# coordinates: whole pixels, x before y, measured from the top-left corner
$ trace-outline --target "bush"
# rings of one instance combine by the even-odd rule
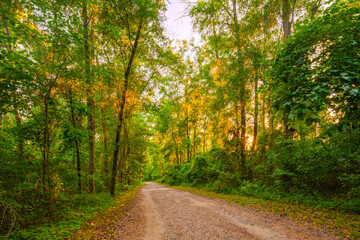
[[[358,149],[360,145],[360,130],[346,129],[342,132],[330,131],[323,131],[324,135],[317,138],[305,138],[297,140],[281,139],[270,149],[265,152],[262,161],[257,160],[255,165],[249,164],[248,169],[253,171],[253,178],[244,180],[236,170],[234,159],[221,149],[212,149],[209,154],[196,156],[193,161],[180,165],[172,165],[164,172],[164,176],[160,181],[173,185],[180,185],[197,187],[216,192],[232,194],[236,193],[244,195],[255,196],[267,199],[281,199],[298,202],[302,202],[310,205],[353,212],[360,212],[360,153]],[[249,161],[256,159],[255,153]]]

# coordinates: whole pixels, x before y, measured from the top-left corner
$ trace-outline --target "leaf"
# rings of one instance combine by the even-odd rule
[[[318,97],[319,96],[314,96],[309,100],[311,101],[315,101]]]
[[[358,89],[354,88],[350,91],[350,94],[355,97],[358,95]]]
[[[288,117],[291,118],[293,118],[297,115],[293,113],[291,113],[291,115],[290,113]]]
[[[348,76],[348,73],[340,73],[341,77],[345,79],[346,80],[350,79],[351,77]]]
[[[348,87],[350,86],[346,85],[342,87],[341,88],[345,91],[346,91],[350,88]]]
[[[319,84],[318,86],[316,86],[312,89],[315,91],[320,88]]]

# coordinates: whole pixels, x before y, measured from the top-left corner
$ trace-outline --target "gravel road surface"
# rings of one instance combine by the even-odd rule
[[[223,200],[207,198],[189,193],[184,191],[168,188],[158,184],[148,182],[141,190],[129,209],[119,228],[113,237],[116,239],[141,239],[150,240],[173,239],[190,239],[198,240],[207,239],[220,239],[225,240],[236,239],[247,240],[262,239],[266,240],[270,239],[279,240],[302,239],[317,240],[322,239],[330,240],[338,238],[328,233],[321,229],[313,229],[295,222],[286,217],[253,211],[249,208],[236,205],[230,205]]]

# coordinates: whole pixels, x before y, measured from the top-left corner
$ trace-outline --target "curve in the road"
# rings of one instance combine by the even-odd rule
[[[133,206],[128,216],[132,215],[131,211],[141,211],[145,220],[138,223],[145,226],[136,226],[140,229],[144,229],[142,239],[150,240],[173,239],[239,239],[246,240],[261,239],[268,240],[272,239],[276,240],[287,239],[303,239],[316,240],[323,239],[330,240],[338,238],[325,231],[313,229],[309,227],[298,224],[285,217],[264,213],[256,212],[248,208],[235,205],[230,205],[222,200],[212,199],[192,194],[187,192],[169,188],[148,181],[145,186],[140,190],[137,202],[137,206]],[[128,239],[141,239],[139,235]],[[118,232],[117,238],[121,239],[121,232]],[[129,224],[136,225],[132,219]],[[122,229],[126,229],[125,225]]]

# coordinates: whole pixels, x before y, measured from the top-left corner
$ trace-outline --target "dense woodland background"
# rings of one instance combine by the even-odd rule
[[[360,213],[360,92],[360,3],[355,0],[216,0],[202,0],[189,5],[189,13],[201,38],[201,45],[184,41],[172,42],[163,34],[162,23],[167,3],[161,0],[48,0],[4,0],[0,4],[0,195],[1,235],[19,239],[47,239],[51,236],[65,236],[98,209],[110,206],[118,193],[145,180],[155,180],[174,185],[187,185],[219,192],[250,195],[268,199],[279,199],[356,213]]]

